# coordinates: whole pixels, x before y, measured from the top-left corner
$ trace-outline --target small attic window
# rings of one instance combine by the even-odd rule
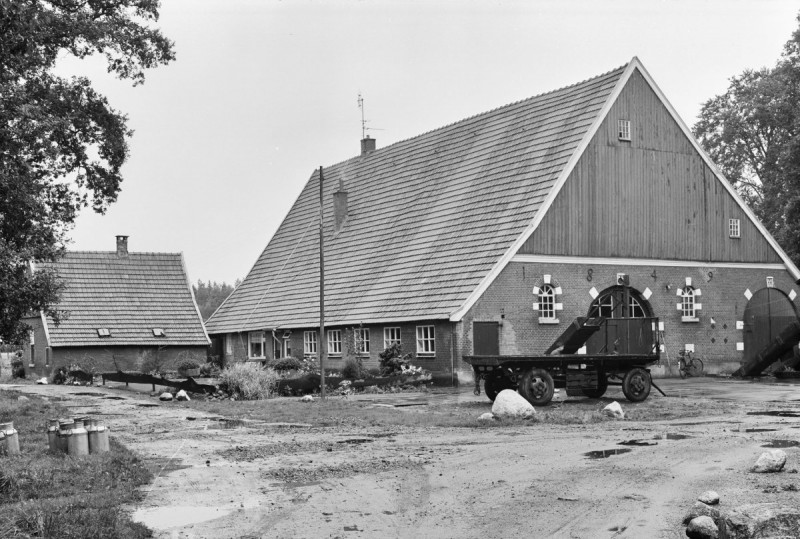
[[[152,331],[154,336],[157,337],[165,337],[165,334],[163,329],[161,328],[153,328]]]
[[[626,120],[620,119],[618,122],[618,136],[619,140],[626,141],[631,141],[630,124],[630,120]]]
[[[729,238],[740,238],[740,219],[729,219]]]
[[[111,337],[110,336],[110,330],[107,328],[98,328],[97,331],[98,337],[103,338]]]

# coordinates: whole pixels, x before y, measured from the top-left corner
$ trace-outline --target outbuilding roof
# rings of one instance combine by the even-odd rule
[[[72,251],[56,262],[42,265],[55,268],[65,285],[58,308],[69,313],[57,327],[50,318],[46,320],[50,346],[179,345],[208,345],[209,341],[192,293],[181,254],[165,253],[129,253],[121,257],[116,252]]]
[[[460,308],[530,224],[618,84],[627,65],[594,78],[487,112],[322,169],[324,178],[326,325],[341,325],[394,321],[447,319]],[[243,281],[206,324],[211,334],[273,328],[312,327],[319,323],[319,171],[314,172],[287,216]],[[342,229],[336,232],[333,221],[333,195],[341,183],[348,194],[348,214]]]

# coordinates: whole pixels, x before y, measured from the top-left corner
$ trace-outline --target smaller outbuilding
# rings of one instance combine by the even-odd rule
[[[28,371],[40,376],[48,376],[60,367],[76,366],[88,372],[107,372],[119,370],[173,370],[186,361],[205,362],[210,342],[192,292],[181,253],[128,253],[128,236],[116,236],[116,251],[72,251],[56,262],[41,265],[56,270],[65,285],[57,308],[65,314],[58,324],[42,313],[25,320],[31,328],[28,341],[24,347],[24,358]]]

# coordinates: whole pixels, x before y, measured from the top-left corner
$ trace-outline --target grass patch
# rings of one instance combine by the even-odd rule
[[[110,453],[77,458],[49,451],[45,429],[47,419],[68,416],[70,412],[35,396],[18,402],[18,392],[0,391],[0,421],[13,421],[19,433],[21,456],[0,456],[0,537],[105,538],[139,538],[150,537],[151,533],[145,526],[131,521],[121,508],[140,499],[136,488],[151,481],[152,475],[134,454],[112,439]]]

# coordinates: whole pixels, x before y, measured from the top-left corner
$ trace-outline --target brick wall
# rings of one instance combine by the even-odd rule
[[[696,354],[704,359],[708,373],[730,373],[740,365],[744,353],[737,349],[737,343],[743,343],[743,330],[737,328],[737,321],[741,321],[748,301],[744,291],[753,293],[766,286],[766,276],[773,276],[775,288],[788,294],[793,290],[800,294],[800,289],[785,270],[707,267],[625,266],[512,262],[506,267],[464,318],[459,330],[459,352],[463,355],[472,354],[472,321],[502,321],[500,329],[500,354],[542,354],[574,318],[586,315],[593,299],[590,292],[593,287],[598,293],[615,285],[617,272],[630,275],[630,286],[640,292],[651,291],[648,301],[653,315],[663,321],[667,360],[662,359],[663,367],[654,368],[654,375],[670,374],[670,367],[677,363],[677,352],[688,344],[694,344]],[[563,305],[563,309],[557,312],[558,324],[540,324],[532,303],[538,300],[533,296],[533,287],[542,284],[545,274],[550,275],[554,284],[562,289],[562,294],[555,300]],[[702,294],[697,300],[702,305],[697,322],[682,322],[676,304],[681,302],[676,290],[684,286],[688,276],[693,286],[700,289]],[[458,368],[468,370],[469,366],[461,362]]]
[[[44,349],[41,356],[37,350],[35,367],[27,369],[32,375],[49,377],[57,368],[75,364],[85,369],[100,372],[112,372],[118,369],[126,371],[139,371],[142,361],[148,354],[157,356],[161,365],[168,370],[177,370],[178,364],[187,359],[192,359],[201,364],[205,363],[207,355],[207,347],[201,346],[142,347],[136,346],[109,346],[105,347],[55,347],[51,349],[50,360],[46,365],[44,358]]]

